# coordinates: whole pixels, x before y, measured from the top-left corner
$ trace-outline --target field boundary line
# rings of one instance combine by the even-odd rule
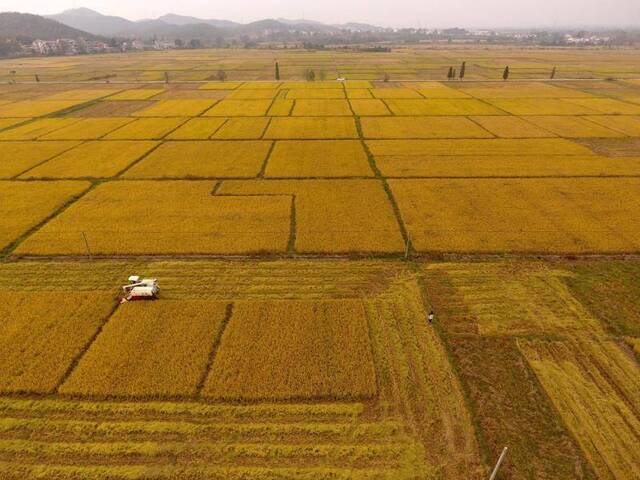
[[[146,158],[152,153],[162,146],[165,142],[161,140],[149,140],[152,141],[156,141],[157,143],[155,146],[125,167],[125,168],[118,172],[110,178],[118,179],[128,171]]]
[[[287,252],[291,253],[295,253],[295,245],[297,238],[297,228],[296,205],[296,196],[295,193],[292,197],[291,209],[290,218],[290,231],[289,238],[287,246]]]
[[[8,180],[12,180],[10,181],[16,180],[21,176],[26,174],[30,171],[35,169],[45,164],[74,149],[83,145],[90,140],[85,140],[80,142],[76,144],[38,163],[15,175]]]
[[[256,177],[259,178],[264,178],[268,164],[276,145],[276,140],[270,140],[271,144],[266,156]],[[263,131],[263,136],[266,131],[266,129],[264,133]]]
[[[203,372],[196,386],[196,397],[201,397],[204,386],[208,377],[216,355],[222,340],[222,337],[233,315],[234,306],[234,302],[228,302],[225,311],[225,316],[217,334],[212,343]]]
[[[97,338],[102,332],[104,328],[118,310],[120,306],[120,301],[115,301],[111,310],[104,318],[92,336],[87,341],[83,347],[74,357],[65,372],[50,393],[59,394],[59,389],[68,379],[84,356],[91,347]]]

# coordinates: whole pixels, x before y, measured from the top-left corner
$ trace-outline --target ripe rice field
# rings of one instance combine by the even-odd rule
[[[403,46],[384,52],[278,50],[282,80],[273,81],[273,51],[244,49],[170,51],[108,56],[32,58],[0,61],[0,478],[14,480],[45,478],[164,479],[485,480],[505,445],[509,450],[497,479],[635,480],[640,469],[640,281],[640,81],[636,50],[452,48]],[[121,303],[122,287],[133,273],[158,279],[161,291],[156,301]],[[451,61],[463,55],[468,68],[465,80],[444,81]],[[323,81],[301,80],[312,67]],[[505,63],[511,65],[512,79],[501,81]],[[230,81],[211,81],[222,68]],[[86,81],[112,73],[109,82]],[[557,80],[547,79],[556,64]]]

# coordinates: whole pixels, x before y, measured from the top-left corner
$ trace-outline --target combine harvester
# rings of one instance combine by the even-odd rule
[[[157,279],[141,279],[140,276],[133,275],[128,278],[129,284],[122,287],[125,296],[122,298],[121,303],[140,300],[154,300],[158,298],[159,290],[159,285]]]

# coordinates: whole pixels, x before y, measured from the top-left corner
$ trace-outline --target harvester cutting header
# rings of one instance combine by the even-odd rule
[[[148,300],[153,300],[157,299],[159,292],[159,285],[157,279],[154,278],[150,279],[145,278],[141,279],[140,276],[133,275],[128,278],[129,284],[122,287],[125,296],[121,299],[121,304],[129,301]]]

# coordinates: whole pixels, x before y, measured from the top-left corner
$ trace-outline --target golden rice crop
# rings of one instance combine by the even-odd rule
[[[299,100],[296,100],[292,114],[294,116],[352,116],[353,114],[347,100],[343,99],[303,99]]]
[[[169,133],[186,122],[187,118],[142,118],[126,125],[106,135],[103,139],[114,140],[152,140],[161,139]]]
[[[275,89],[260,89],[252,90],[244,89],[240,89],[232,92],[225,97],[227,99],[239,100],[246,99],[272,99],[278,94],[279,90]]]
[[[418,82],[416,83],[407,84],[408,86],[417,90],[420,94],[426,98],[442,99],[465,98],[469,98],[471,96],[457,89],[445,85],[439,82]]]
[[[167,100],[162,100],[158,101],[153,105],[142,110],[135,112],[134,115],[140,117],[191,117],[198,116],[213,106],[216,102],[215,100],[201,99],[171,99]]]
[[[149,304],[134,302],[120,306],[64,384],[60,388],[60,392],[68,394],[133,397],[146,397],[195,395],[201,380],[205,374],[210,353],[221,333],[225,320],[227,304],[223,302],[163,300]]]
[[[211,196],[212,181],[126,181],[101,184],[55,218],[20,245],[18,252],[36,254],[87,254],[86,246],[81,232],[85,232],[91,251],[95,254],[176,254],[282,252],[286,250],[290,232],[290,216],[292,200],[290,196]]]
[[[44,97],[40,97],[40,100],[50,101],[67,100],[77,100],[85,102],[98,99],[112,94],[118,92],[118,90],[110,89],[84,89],[78,88],[76,89],[60,92]]]
[[[265,134],[265,138],[274,139],[341,139],[358,138],[358,134],[355,122],[352,118],[342,117],[297,118],[283,117],[273,118]]]
[[[0,291],[0,341],[0,391],[7,393],[25,392],[36,393],[51,393],[63,378],[74,359],[83,349],[113,308],[114,301],[112,292],[90,292],[68,291],[57,292],[39,291],[26,292],[20,291]]]
[[[387,105],[395,115],[496,115],[505,114],[502,111],[477,99],[390,99],[386,101]]]
[[[269,116],[289,116],[293,108],[294,104],[294,100],[284,99],[276,99],[271,106],[267,114]]]
[[[255,90],[261,89],[272,90],[277,89],[281,86],[281,82],[254,81],[248,81],[250,82],[245,82],[238,88],[242,89]]]
[[[507,155],[499,156],[468,155],[454,156],[446,155],[442,156],[420,154],[412,155],[375,156],[376,165],[383,176],[394,177],[493,177],[546,176],[551,177],[640,175],[640,158],[629,158],[622,162],[617,159],[592,155],[588,156],[539,155],[531,154],[511,156]]]
[[[624,137],[623,134],[590,121],[581,117],[563,116],[529,116],[523,117],[526,121],[552,132],[560,136],[570,138],[585,138],[589,137],[604,138],[611,138]]]
[[[578,98],[572,99],[565,100],[571,103],[585,107],[602,113],[609,114],[618,115],[622,114],[627,115],[636,115],[640,114],[640,105],[625,102],[620,100],[609,98]]]
[[[0,178],[10,178],[18,175],[34,166],[78,145],[78,142],[0,142]]]
[[[378,99],[350,99],[349,102],[350,103],[354,113],[358,116],[380,116],[391,115],[391,113],[386,106],[384,102]]]
[[[135,89],[125,90],[114,95],[109,96],[108,99],[109,101],[116,100],[129,101],[142,100],[146,100],[151,98],[164,92],[164,89],[139,88]]]
[[[178,178],[201,177],[253,177],[258,175],[271,147],[271,141],[184,141],[182,142],[166,142],[126,172],[124,176],[128,178]]]
[[[348,80],[344,82],[343,83],[345,88],[348,89],[368,89],[372,88],[372,86],[371,82],[362,80]]]
[[[346,93],[347,98],[352,99],[371,99],[374,97],[373,96],[369,90],[365,89],[348,89],[347,88]]]
[[[475,97],[486,99],[549,99],[570,98],[591,97],[587,93],[546,83],[532,82],[520,82],[516,83],[506,83],[498,85],[475,84],[473,85],[462,85],[458,86],[459,90]]]
[[[372,398],[376,393],[376,379],[365,312],[361,300],[299,301],[270,301],[236,302],[230,323],[224,332],[203,391],[204,396],[218,400],[237,400],[346,399]]]
[[[559,252],[564,253],[587,252],[622,252],[637,251],[640,246],[640,220],[628,216],[628,212],[640,207],[640,197],[634,194],[640,186],[638,179],[622,179],[573,178],[569,179],[538,179],[412,180],[391,180],[390,184],[414,246],[421,252]]]
[[[640,422],[636,413],[639,406],[638,395],[640,388],[637,372],[637,364],[620,350],[616,344],[610,341],[577,341],[560,342],[518,341],[521,349],[557,410],[578,442],[599,478],[634,479],[640,467],[640,451],[637,447]]]
[[[51,182],[0,182],[0,249],[5,248],[30,229],[45,219],[57,209],[62,206],[74,196],[80,194],[90,186],[89,182],[73,181]]]
[[[66,100],[49,101],[41,100],[24,100],[0,106],[0,118],[5,117],[13,117],[20,118],[41,116],[68,109],[81,103],[80,101]]]
[[[361,121],[363,136],[367,138],[490,138],[491,134],[466,118],[462,117],[363,117]]]
[[[596,116],[588,116],[583,118],[597,124],[619,132],[632,137],[640,137],[640,116],[601,115]]]
[[[22,175],[21,178],[103,178],[115,176],[144,155],[157,145],[157,142],[149,141],[93,141],[84,143],[76,148],[65,152]]]
[[[321,89],[304,88],[298,89],[289,90],[286,99],[344,99],[345,95],[344,90],[338,89]]]
[[[204,116],[227,116],[231,117],[238,116],[264,116],[270,107],[272,102],[270,99],[246,100],[225,100],[227,99],[221,101],[204,113]]]
[[[583,156],[594,155],[591,150],[583,146],[565,139],[553,139],[479,139],[449,140],[367,140],[367,145],[375,156],[434,155],[465,156],[469,155],[480,156],[518,156],[530,151],[536,155],[579,155]]]
[[[534,125],[519,117],[509,115],[507,116],[478,116],[469,118],[499,138],[540,138],[555,137],[556,135],[535,125]]]
[[[515,115],[586,115],[599,113],[598,111],[590,108],[574,104],[561,99],[535,98],[531,99],[525,98],[519,98],[517,99],[495,99],[489,100],[490,103],[502,110]]]
[[[265,117],[252,117],[250,118],[234,118],[228,119],[224,125],[211,137],[215,139],[257,139],[261,138],[269,122],[269,118]]]
[[[0,130],[2,130],[13,126],[24,122],[30,120],[29,118],[0,118]]]
[[[289,81],[284,83],[279,87],[282,89],[300,90],[305,89],[317,90],[318,89],[328,89],[343,90],[344,88],[342,82],[332,81],[316,81],[312,82],[302,81]]]
[[[209,138],[228,120],[224,118],[207,118],[199,117],[197,118],[192,118],[175,130],[166,136],[167,139],[174,140],[204,140]]]
[[[295,197],[295,252],[325,252],[335,253],[358,252],[392,252],[403,251],[404,245],[393,211],[381,182],[374,180],[349,179],[345,180],[274,180],[248,181],[232,180],[224,181],[217,193],[224,195],[290,195]]]
[[[122,118],[112,117],[110,118],[84,118],[77,122],[42,136],[38,138],[44,140],[92,140],[97,139],[133,121],[131,118]]]
[[[47,118],[33,121],[21,126],[1,132],[0,133],[0,140],[32,140],[51,132],[71,125],[81,120],[78,118]]]
[[[199,89],[204,90],[234,90],[242,85],[242,82],[209,82],[199,87]]]
[[[370,90],[374,97],[380,99],[421,99],[423,98],[419,93],[412,89],[404,88],[374,88]]]
[[[269,159],[265,173],[266,177],[336,177],[359,176],[373,176],[366,153],[363,148],[361,142],[356,140],[320,141],[310,140],[312,141],[277,141]]]

